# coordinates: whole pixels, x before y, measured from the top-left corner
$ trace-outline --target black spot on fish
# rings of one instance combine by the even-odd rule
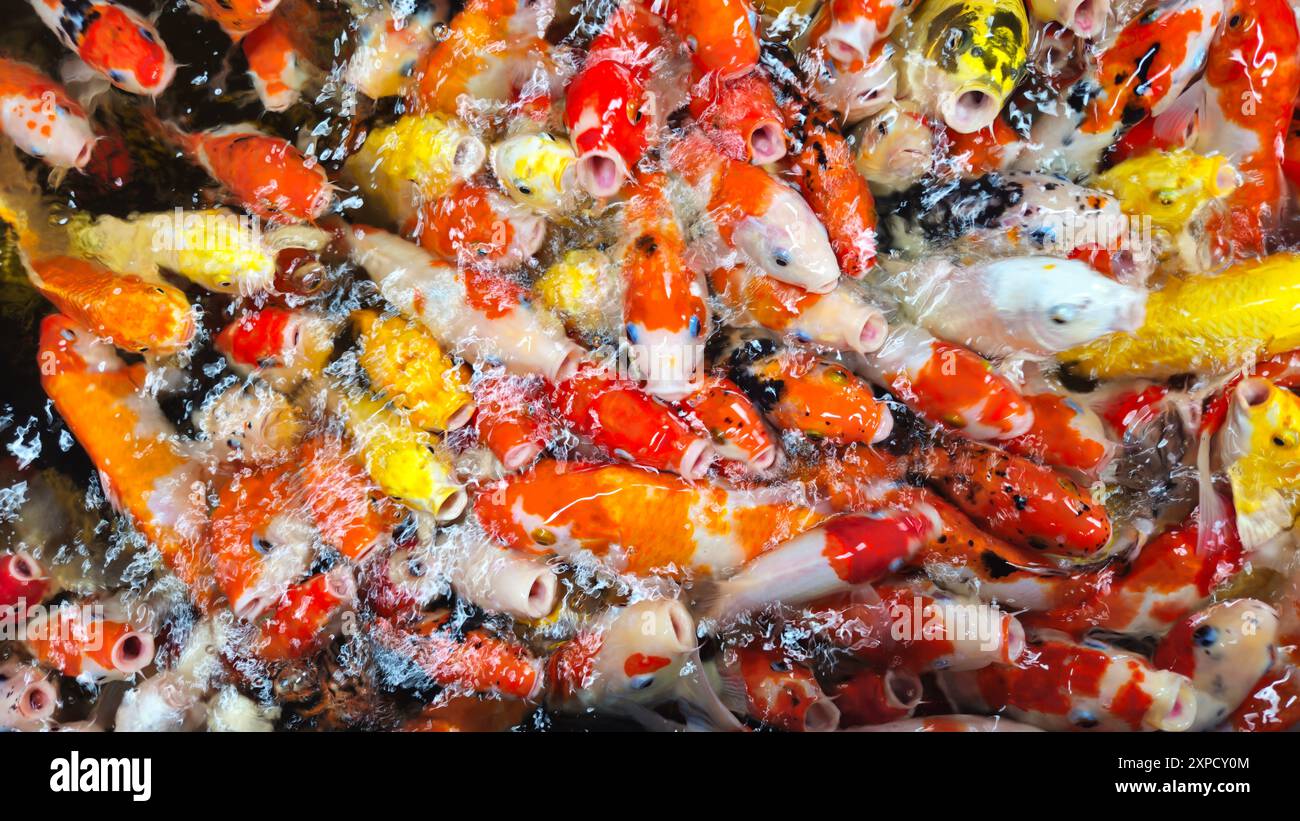
[[[651,234],[643,234],[635,240],[635,246],[639,252],[647,256],[651,256],[655,254],[657,250],[657,244],[654,238]]]
[[[980,559],[991,579],[999,579],[1014,575],[1019,570],[993,551],[985,551],[981,554]]]

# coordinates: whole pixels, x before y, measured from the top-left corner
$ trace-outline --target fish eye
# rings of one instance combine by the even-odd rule
[[[1217,629],[1210,625],[1202,625],[1195,630],[1193,634],[1193,642],[1199,647],[1209,647],[1215,644],[1218,638],[1218,633]]]
[[[123,73],[117,70],[109,70],[108,74],[111,80],[115,82],[120,83],[124,81],[124,77]]]
[[[1242,21],[1241,15],[1235,14],[1230,18],[1228,24],[1230,28],[1235,28],[1239,27]]]
[[[1143,24],[1149,24],[1155,21],[1159,16],[1158,8],[1153,7],[1143,14],[1140,21]]]
[[[790,252],[785,249],[778,249],[773,252],[773,260],[778,267],[786,267],[790,264],[791,258]]]
[[[520,194],[527,196],[533,193],[530,187],[522,183],[517,183],[516,188]]]
[[[1078,314],[1078,307],[1074,305],[1064,304],[1054,306],[1049,310],[1048,315],[1049,319],[1054,323],[1058,325],[1064,325],[1068,324],[1076,319]]]
[[[701,325],[699,317],[693,315],[689,318],[688,325],[688,329],[691,336],[698,337],[700,332],[700,325]]]
[[[630,123],[634,124],[639,124],[643,116],[639,102],[635,100],[630,100],[627,105],[626,116]]]
[[[256,552],[262,555],[269,553],[272,548],[272,544],[260,535],[257,535],[252,538],[251,545]]]
[[[1300,435],[1293,431],[1285,431],[1272,436],[1272,443],[1279,448],[1294,448],[1300,440]]]
[[[1160,204],[1166,206],[1170,206],[1174,204],[1177,198],[1175,193],[1173,191],[1165,190],[1160,190],[1155,193],[1155,197]]]
[[[630,680],[629,685],[632,690],[643,690],[651,686],[654,681],[654,674],[643,674],[634,677]]]
[[[150,42],[154,42],[154,35],[147,29],[143,27],[138,27],[138,30],[141,36],[146,40]]]
[[[635,324],[629,323],[626,326],[626,334],[630,342],[634,344],[638,344],[638,335]]]
[[[61,330],[60,334],[62,338],[68,341],[72,341],[76,339],[76,334],[70,329],[65,328]]]

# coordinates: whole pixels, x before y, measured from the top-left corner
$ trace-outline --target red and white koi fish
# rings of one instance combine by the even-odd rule
[[[492,694],[526,700],[534,698],[541,692],[544,680],[542,666],[526,649],[514,642],[494,636],[482,630],[471,631],[460,640],[441,628],[448,619],[448,614],[432,614],[410,628],[399,628],[389,619],[377,619],[370,636],[378,648],[409,660],[418,676],[425,676],[437,684],[455,692]]]
[[[773,94],[770,79],[759,70],[739,78],[724,82],[708,81],[696,84],[692,89],[690,104],[691,116],[726,155],[736,160],[765,165],[781,159],[787,151],[781,112]]]
[[[0,127],[21,151],[38,158],[55,169],[84,169],[94,153],[97,138],[83,108],[71,98],[66,89],[31,65],[7,58],[0,58]]]
[[[1095,642],[1077,643],[1051,631],[1030,636],[1025,654],[1017,665],[993,665],[969,672],[939,674],[940,683],[950,701],[962,709],[995,712],[1051,730],[1151,731],[1180,732],[1190,729],[1196,721],[1197,697],[1191,681],[1183,675],[1155,668],[1145,658]]]
[[[29,0],[38,16],[58,37],[60,41],[90,68],[106,77],[112,85],[129,93],[157,97],[167,88],[175,75],[176,64],[152,23],[128,7],[108,0]]]
[[[600,34],[592,41],[585,61],[566,89],[565,125],[578,158],[576,174],[579,185],[597,199],[614,196],[632,176],[651,141],[655,139],[668,113],[649,87],[652,74],[666,58],[664,24],[638,0],[624,0],[613,10]]]
[[[20,662],[17,658],[11,657],[0,664],[0,728],[22,731],[36,731],[48,728],[59,703],[56,687],[42,668],[34,664]]]
[[[810,27],[807,38],[810,46],[824,50],[825,56],[832,60],[840,71],[852,71],[857,66],[867,63],[872,49],[877,43],[887,38],[909,13],[916,0],[831,0],[820,8]]]
[[[583,363],[571,377],[554,385],[550,393],[552,407],[574,430],[614,456],[652,469],[672,471],[691,481],[703,477],[717,456],[708,439],[695,432],[666,406],[654,400],[630,381],[620,378],[615,371],[595,363]]]
[[[31,554],[24,550],[18,550],[0,557],[0,620],[5,619],[7,615],[15,613],[21,605],[24,610],[40,604],[50,589],[50,580],[44,567]]]
[[[555,432],[551,405],[547,396],[548,388],[538,379],[506,374],[485,376],[471,386],[477,410],[473,421],[479,441],[487,446],[508,471],[516,471],[532,463],[545,448]]]
[[[234,370],[242,375],[255,374],[279,391],[286,393],[307,379],[317,375],[332,353],[334,338],[341,324],[338,320],[307,310],[290,310],[269,305],[265,308],[245,312],[218,333],[213,346],[226,357]]]
[[[567,338],[562,324],[552,315],[533,309],[514,294],[488,293],[472,287],[477,275],[471,267],[459,272],[456,268],[436,260],[419,247],[378,229],[355,226],[347,233],[354,261],[364,267],[385,298],[404,314],[423,323],[447,349],[464,354],[470,359],[498,358],[515,373],[538,373],[553,381],[561,381],[575,372],[581,349]]]
[[[670,162],[692,188],[696,198],[723,241],[773,278],[822,295],[834,289],[841,273],[825,228],[805,200],[795,191],[783,185],[765,171],[751,164],[734,160],[717,151],[702,134],[695,131],[671,149]]]
[[[921,702],[923,685],[916,674],[904,668],[893,668],[884,670],[869,669],[857,671],[833,687],[832,697],[841,713],[840,724],[855,728],[899,722],[911,716]]]
[[[719,696],[723,703],[768,725],[792,732],[831,732],[839,727],[841,712],[834,700],[825,693],[811,669],[789,658],[779,649],[764,649],[761,645],[725,649],[717,667],[723,686]]]
[[[686,245],[666,192],[667,178],[660,174],[641,178],[638,188],[623,209],[627,238],[621,254],[621,276],[623,288],[623,329],[630,347],[632,363],[649,393],[669,401],[681,399],[698,386],[703,365],[703,345],[710,332],[711,318],[706,301],[707,287],[703,276],[689,267],[685,258]]]
[[[153,663],[155,641],[151,633],[133,628],[130,624],[109,618],[92,610],[96,605],[67,602],[49,611],[43,611],[27,623],[24,643],[37,662],[62,674],[90,682],[129,679]]]
[[[470,182],[461,182],[445,195],[425,202],[405,233],[416,238],[425,249],[448,261],[466,266],[488,264],[503,266],[517,265],[530,259],[538,252],[546,238],[546,219],[487,186]]]
[[[878,581],[889,573],[898,572],[941,527],[936,514],[922,506],[910,512],[882,512],[870,514],[847,514],[830,520],[750,560],[734,575],[701,591],[699,610],[721,624],[772,604],[795,606]]]
[[[619,571],[637,574],[723,573],[815,526],[825,515],[779,489],[735,490],[719,485],[689,482],[674,474],[656,473],[635,466],[543,461],[527,473],[508,477],[479,493],[474,500],[478,517],[490,536],[517,550],[537,554],[552,552],[567,555],[586,549]]]
[[[306,581],[290,586],[275,604],[275,608],[261,625],[255,643],[258,656],[267,661],[282,661],[306,657],[328,641],[332,625],[339,621],[342,612],[356,600],[356,585],[349,567],[338,566],[328,571],[316,574]]]

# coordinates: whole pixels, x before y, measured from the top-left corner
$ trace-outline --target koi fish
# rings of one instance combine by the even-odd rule
[[[475,382],[472,389],[476,404],[475,427],[479,441],[487,446],[508,471],[516,471],[532,463],[545,448],[553,433],[552,407],[546,395],[548,389],[539,384],[540,380],[504,375],[486,377]]]
[[[956,265],[940,259],[929,259],[889,277],[886,284],[904,304],[909,314],[923,327],[945,340],[962,344],[985,356],[1003,356],[1015,353],[1038,357],[1048,356],[1112,333],[1123,334],[1137,330],[1142,323],[1147,295],[1143,289],[1118,284],[1080,261],[1031,256],[1000,259],[980,265]]]
[[[962,346],[938,340],[920,327],[895,323],[881,348],[852,360],[854,370],[886,389],[920,415],[972,439],[1013,440],[1030,432],[1035,422],[1035,410],[1032,403],[1023,397],[1010,381],[994,372],[990,363]]]
[[[936,146],[935,132],[914,102],[900,101],[864,120],[854,131],[856,150],[854,166],[875,190],[884,193],[892,193],[910,188],[928,174],[933,166]]]
[[[518,373],[536,372],[555,382],[575,372],[580,349],[566,337],[562,324],[552,316],[512,299],[493,300],[481,298],[467,286],[468,270],[463,272],[436,260],[418,246],[376,229],[354,227],[349,235],[353,259],[366,270],[385,298],[405,315],[423,323],[439,341],[455,353],[464,353],[469,359],[498,358]]]
[[[649,86],[652,73],[665,56],[663,23],[637,0],[627,0],[617,5],[592,43],[584,63],[567,87],[564,120],[578,158],[576,172],[579,185],[595,198],[604,199],[617,194],[632,175],[650,143],[656,137],[666,115]]]
[[[764,471],[776,464],[778,450],[759,412],[741,389],[730,380],[709,375],[699,389],[674,405],[677,412],[687,418],[698,428],[707,431],[716,451],[721,458],[743,462],[753,470]]]
[[[790,659],[780,649],[767,649],[753,645],[746,647],[728,648],[718,668],[724,691],[718,695],[723,702],[762,722],[792,732],[828,732],[837,729],[841,719],[841,712],[834,701],[824,692],[812,670]]]
[[[912,10],[916,0],[833,0],[822,5],[810,24],[808,41],[811,46],[822,48],[841,70],[849,71],[855,66],[867,62],[872,46],[890,35]]]
[[[1267,380],[1256,377],[1242,381],[1235,389],[1233,404],[1216,442],[1220,461],[1225,467],[1231,486],[1237,526],[1243,546],[1249,553],[1281,533],[1291,530],[1300,511],[1300,398]]]
[[[253,464],[267,463],[284,456],[297,444],[303,433],[304,423],[299,412],[286,397],[261,380],[252,380],[239,384],[234,384],[206,399],[192,415],[195,428],[211,446],[219,461],[240,461]]]
[[[277,112],[286,110],[297,102],[308,79],[307,70],[291,39],[284,30],[285,22],[273,17],[242,40],[241,46],[249,67],[248,73],[258,97],[267,111]]]
[[[262,309],[245,312],[219,332],[214,340],[214,348],[226,357],[235,371],[243,375],[255,374],[282,393],[287,393],[305,380],[318,374],[332,355],[338,324],[333,318],[303,310],[295,311],[269,306]]]
[[[25,646],[39,664],[53,669],[62,674],[92,683],[130,679],[153,662],[155,642],[152,634],[94,612],[91,605],[66,602],[48,611],[42,611],[28,622],[24,635]]]
[[[39,666],[29,663],[23,664],[16,658],[10,658],[0,664],[0,727],[11,730],[36,731],[47,728],[59,704],[58,694],[54,684]]]
[[[919,677],[904,668],[882,670],[868,669],[855,672],[832,687],[832,697],[841,713],[840,722],[853,729],[869,725],[891,724],[908,719],[920,705],[923,686]]]
[[[290,587],[284,593],[267,619],[260,627],[256,641],[256,652],[263,660],[275,662],[305,657],[326,642],[331,625],[356,598],[356,586],[348,567],[339,566]]]
[[[780,160],[787,152],[781,112],[773,94],[770,80],[761,72],[756,71],[739,78],[724,82],[711,80],[695,85],[690,101],[690,115],[710,137],[716,146],[732,159],[764,165]]]
[[[374,311],[366,310],[353,313],[352,321],[358,332],[359,361],[375,391],[405,411],[408,419],[419,428],[435,432],[455,430],[465,426],[473,416],[475,407],[469,388],[468,367],[455,362],[444,353],[434,337],[421,326],[397,316],[382,316]]]
[[[724,81],[747,75],[757,67],[759,58],[758,17],[749,0],[719,0],[706,6],[687,0],[666,0],[662,13],[676,34],[686,45],[698,74],[715,76]]]
[[[826,231],[806,201],[796,192],[782,185],[768,173],[750,164],[732,160],[719,152],[697,131],[671,149],[671,165],[681,173],[723,241],[773,278],[820,295],[832,291],[839,278],[840,270]]]
[[[756,324],[775,332],[782,332],[798,340],[830,348],[866,354],[879,349],[887,339],[888,324],[881,310],[863,299],[857,289],[843,282],[826,294],[815,294],[764,275],[747,264],[716,268],[709,276],[713,292],[736,315],[728,318],[731,325],[740,326]]]
[[[1007,716],[1050,730],[1150,731],[1181,732],[1190,729],[1196,720],[1197,698],[1191,681],[1177,673],[1156,669],[1145,658],[1093,641],[1078,643],[1050,633],[1030,636],[1025,654],[1017,665],[995,665],[968,672],[939,674],[940,685],[953,704],[979,712],[1002,712]]]
[[[1300,347],[1300,327],[1296,321],[1297,296],[1300,292],[1300,255],[1282,253],[1236,264],[1215,277],[1172,277],[1161,290],[1153,292],[1147,302],[1146,319],[1138,328],[1101,337],[1087,345],[1062,352],[1057,356],[1070,370],[1093,379],[1112,379],[1143,376],[1161,378],[1183,373],[1220,373],[1229,371],[1251,358],[1270,356]]]
[[[940,524],[932,510],[921,507],[907,512],[882,511],[874,514],[847,514],[832,519],[750,560],[737,573],[698,592],[698,610],[721,625],[774,603],[795,606],[878,581],[888,573],[899,571],[920,549],[924,541],[937,534]]]
[[[154,400],[142,392],[145,378],[144,365],[126,365],[109,346],[97,340],[95,335],[64,315],[54,314],[42,321],[38,358],[42,386],[62,419],[97,468],[106,494],[162,555],[166,563],[188,587],[200,609],[209,609],[215,600],[206,573],[200,566],[199,542],[208,521],[201,503],[203,486],[199,463],[177,450],[177,433]]]
[[[1024,400],[1033,410],[1033,426],[1021,436],[1008,439],[1001,443],[1010,452],[1038,460],[1057,467],[1076,470],[1087,475],[1096,475],[1108,465],[1116,453],[1117,445],[1107,437],[1101,420],[1095,412],[1068,397],[1049,392],[1025,395]]]
[[[376,549],[388,543],[393,530],[403,519],[404,509],[385,496],[377,485],[345,449],[337,437],[317,436],[304,443],[297,454],[299,493],[323,542],[335,548],[343,556],[355,563],[361,563]]]
[[[227,125],[196,133],[185,133],[163,123],[162,129],[188,156],[224,187],[251,213],[273,222],[314,222],[330,208],[334,198],[334,190],[325,173],[314,158],[306,156],[285,139],[264,134],[251,125]]]
[[[1209,730],[1219,725],[1251,695],[1253,685],[1273,666],[1278,632],[1278,617],[1273,608],[1255,599],[1235,599],[1217,603],[1181,621],[1173,627],[1156,648],[1152,661],[1158,668],[1175,672],[1190,679],[1197,702],[1195,720],[1189,729],[1195,731]]]
[[[577,157],[569,141],[543,133],[516,135],[493,145],[490,154],[490,161],[493,172],[510,198],[516,203],[548,216],[559,216],[572,212],[582,201],[583,192],[576,183]]]
[[[711,318],[705,299],[708,291],[703,276],[687,267],[685,242],[665,190],[668,181],[661,175],[642,178],[637,191],[624,208],[625,231],[628,237],[622,249],[620,270],[623,287],[623,325],[634,368],[646,382],[646,391],[669,402],[681,399],[698,385],[703,363],[703,345],[710,332]]]
[[[486,611],[504,613],[518,619],[531,620],[543,619],[554,612],[559,603],[559,581],[554,571],[542,562],[494,545],[485,539],[476,539],[464,552],[449,574],[453,588],[458,595]]]
[[[406,233],[416,238],[425,249],[445,260],[463,265],[490,264],[505,266],[517,265],[531,258],[539,251],[546,237],[546,220],[490,188],[472,182],[462,182],[441,197],[426,204],[420,210]]]
[[[7,58],[0,58],[0,127],[22,152],[38,158],[55,169],[85,169],[94,153],[97,139],[84,109],[70,97],[66,89],[31,65]]]
[[[239,42],[246,36],[264,26],[272,17],[281,0],[189,0],[190,8],[197,13],[217,23],[232,41]]]
[[[106,77],[112,85],[127,92],[156,98],[167,88],[175,75],[176,64],[153,25],[130,8],[108,0],[29,0],[43,23],[54,32],[64,46],[74,53],[92,70]]]
[[[25,609],[42,603],[50,587],[50,580],[44,567],[31,554],[24,550],[18,550],[0,557],[0,619],[4,619],[8,614],[16,612],[16,606],[25,603]]]
[[[1092,39],[1101,34],[1109,16],[1111,5],[1110,0],[1031,0],[1029,6],[1035,17],[1040,20],[1055,22],[1085,39]]]
[[[689,480],[699,479],[706,474],[716,455],[708,440],[693,431],[666,406],[659,403],[608,368],[594,363],[585,363],[569,378],[554,385],[550,393],[552,407],[574,430],[617,457],[651,468],[675,472]]]
[[[471,631],[460,640],[441,628],[447,617],[434,615],[409,629],[401,629],[387,619],[377,619],[370,634],[376,648],[409,660],[415,679],[426,678],[455,692],[495,694],[511,698],[529,700],[540,694],[545,680],[541,663],[517,643],[499,638],[481,630]]]
[[[95,263],[71,257],[53,257],[31,261],[28,275],[35,288],[73,321],[124,350],[164,356],[183,350],[193,339],[196,329],[194,313],[184,294],[173,286],[147,282],[135,274],[120,275]]]
[[[510,547],[533,555],[552,551],[565,556],[585,548],[619,571],[643,575],[689,571],[723,573],[817,524],[823,514],[784,495],[768,490],[730,490],[715,484],[692,484],[673,474],[655,473],[628,465],[601,465],[543,460],[527,473],[508,477],[475,496],[475,511],[489,535]]]
[[[797,431],[811,439],[838,443],[855,442],[870,444],[887,439],[893,428],[893,417],[887,406],[876,399],[870,387],[841,364],[808,353],[790,349],[783,350],[769,337],[752,334],[733,334],[729,340],[727,363],[732,380],[741,386],[774,426],[782,430]]]
[[[534,284],[534,290],[539,304],[562,319],[570,331],[585,339],[611,338],[616,334],[621,316],[620,284],[618,276],[614,275],[614,261],[603,251],[596,249],[572,249],[565,252],[561,258],[550,266]]]
[[[371,11],[358,21],[357,46],[348,63],[344,77],[347,82],[372,99],[405,95],[414,79],[415,72],[423,57],[434,44],[434,28],[440,22],[433,6],[426,6],[400,17],[393,8]]]
[[[927,110],[940,116],[949,128],[959,133],[972,133],[990,126],[1024,72],[1028,59],[1029,27],[1024,4],[1007,0],[926,0],[907,21],[905,69],[903,73],[906,95],[918,100]]]
[[[904,60],[904,54],[893,40],[878,40],[863,62],[841,69],[834,60],[813,59],[810,69],[814,72],[811,96],[823,105],[839,114],[846,126],[851,126],[886,109],[897,101],[899,90],[900,65]]]

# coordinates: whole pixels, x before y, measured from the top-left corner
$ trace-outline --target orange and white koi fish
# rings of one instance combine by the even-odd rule
[[[1095,412],[1068,397],[1049,392],[1025,395],[1024,401],[1033,410],[1033,425],[1022,435],[1007,439],[999,444],[1011,452],[1045,462],[1053,466],[1076,470],[1088,475],[1095,475],[1109,464],[1117,449],[1117,445],[1107,437],[1102,421]]]
[[[1190,729],[1194,731],[1209,730],[1219,725],[1252,694],[1255,683],[1273,666],[1278,635],[1278,616],[1275,610],[1264,602],[1246,598],[1219,602],[1182,620],[1162,639],[1152,658],[1158,668],[1173,671],[1190,679],[1197,699],[1196,718]]]
[[[679,38],[685,43],[695,65],[697,74],[714,76],[725,81],[746,75],[758,66],[759,54],[758,16],[749,0],[719,0],[704,4],[688,0],[667,0],[663,5],[663,15]]]
[[[692,483],[672,474],[656,473],[632,466],[544,461],[527,473],[506,478],[475,496],[475,509],[485,529],[494,538],[515,549],[538,554],[552,551],[564,555],[586,549],[621,571],[642,575],[680,573],[691,570],[701,573],[724,572],[816,525],[824,514],[776,489],[732,490],[720,485]]]
[[[701,133],[694,132],[672,147],[670,161],[694,191],[697,200],[723,241],[773,278],[822,295],[834,289],[841,273],[825,228],[806,201],[796,192],[782,184],[765,171],[751,164],[733,160],[717,151]]]
[[[666,192],[667,180],[662,174],[642,178],[637,190],[624,207],[626,239],[621,256],[621,276],[623,288],[623,329],[630,347],[632,364],[652,395],[670,401],[681,399],[699,384],[704,357],[703,345],[710,332],[711,318],[706,301],[707,287],[703,276],[689,267],[685,258],[686,244]]]
[[[486,611],[504,613],[518,619],[536,620],[545,618],[554,612],[559,602],[559,581],[554,571],[543,562],[497,546],[484,539],[475,538],[450,570],[449,579],[456,594]]]
[[[900,78],[900,64],[905,63],[904,55],[898,44],[890,39],[881,39],[872,46],[865,60],[843,68],[833,60],[824,59],[814,53],[811,68],[815,73],[811,95],[821,103],[838,114],[846,126],[851,126],[886,109],[897,101]]]
[[[1167,112],[1205,65],[1208,49],[1225,11],[1223,0],[1151,0],[1108,42],[1092,67],[1070,88],[1055,113],[1037,118],[1032,129],[1033,142],[1043,144],[1042,150],[1022,153],[1016,167],[1040,170],[1076,178],[1093,173],[1104,152],[1127,130],[1147,118]]]
[[[399,628],[386,618],[376,620],[371,636],[376,648],[409,660],[414,678],[426,677],[439,685],[455,692],[492,694],[526,700],[536,697],[542,691],[544,676],[541,663],[515,642],[499,638],[481,630],[471,631],[460,640],[441,628],[448,619],[447,614],[434,614],[408,629]]]
[[[0,728],[22,731],[35,731],[47,729],[59,704],[58,694],[55,685],[40,666],[29,663],[23,663],[12,657],[0,664]]]
[[[1006,440],[1022,436],[1031,430],[1035,419],[1034,409],[1010,381],[994,372],[991,363],[964,347],[939,340],[922,328],[895,321],[881,349],[855,358],[852,362],[854,370],[885,388],[919,414],[964,436],[979,440],[993,439]]]
[[[549,106],[555,80],[549,45],[542,37],[555,12],[555,0],[471,0],[450,22],[448,36],[426,52],[415,71],[418,81],[410,91],[414,110],[421,113],[460,114],[461,107],[516,103],[526,113],[540,108],[543,115]]]
[[[63,45],[74,53],[91,69],[107,77],[112,85],[129,93],[156,97],[166,89],[175,75],[176,64],[153,25],[130,8],[108,0],[29,0],[39,18],[56,34]]]
[[[142,364],[127,366],[109,346],[66,316],[54,314],[42,321],[38,359],[43,387],[57,411],[98,470],[105,493],[159,551],[168,565],[184,581],[201,610],[209,608],[214,598],[206,573],[200,566],[200,541],[207,522],[200,465],[179,451],[176,431],[153,399],[144,393],[145,369]]]
[[[735,574],[700,591],[699,610],[721,624],[753,611],[774,604],[795,606],[876,582],[890,573],[899,571],[941,527],[936,514],[922,506],[910,512],[885,511],[869,514],[857,513],[838,516],[750,560]]]
[[[623,0],[613,11],[600,34],[592,42],[585,61],[566,89],[565,124],[578,158],[576,174],[579,185],[597,199],[612,197],[633,174],[652,139],[656,137],[667,114],[649,87],[651,76],[665,58],[665,33],[662,22],[637,0]]]
[[[811,24],[807,38],[810,46],[820,47],[840,71],[849,71],[868,62],[872,48],[879,42],[888,37],[910,12],[916,0],[832,0],[822,5]]]
[[[338,566],[326,572],[316,574],[307,580],[289,587],[275,604],[275,608],[260,626],[255,642],[257,655],[264,660],[274,662],[306,657],[329,640],[331,627],[356,599],[356,585],[349,567]]]
[[[95,605],[66,602],[49,611],[42,611],[28,623],[25,632],[25,645],[37,662],[62,674],[93,683],[114,680],[130,679],[153,662],[155,643],[153,634],[94,611]]]
[[[260,28],[271,19],[281,0],[189,0],[190,7],[197,13],[216,22],[232,41],[238,42],[246,36]]]
[[[28,608],[41,604],[50,588],[50,580],[44,567],[28,552],[21,549],[0,557],[0,620],[20,606]]]
[[[508,471],[516,471],[532,463],[544,449],[554,433],[551,405],[546,395],[548,388],[540,379],[509,375],[490,375],[476,381],[472,388],[476,406],[475,428],[479,441],[487,446]]]
[[[1206,230],[1221,245],[1228,245],[1228,257],[1257,256],[1265,253],[1267,236],[1279,226],[1285,191],[1280,161],[1292,107],[1300,91],[1300,34],[1292,7],[1284,0],[1228,0],[1225,11],[1226,23],[1211,44],[1205,70],[1205,105],[1196,150],[1201,153],[1218,152],[1236,167],[1243,181],[1227,198],[1228,213],[1212,219]]]
[[[1191,681],[1182,675],[1154,668],[1145,658],[1092,641],[1079,644],[1051,631],[1030,636],[1025,654],[1017,665],[994,665],[968,672],[939,674],[940,683],[950,701],[960,708],[981,712],[1003,712],[1008,716],[1050,730],[1150,731],[1181,732],[1190,729],[1196,721],[1197,699]]]
[[[356,563],[362,562],[376,549],[387,543],[395,526],[404,518],[404,510],[381,492],[359,463],[351,457],[337,438],[318,436],[304,443],[298,454],[300,494],[324,543],[332,546],[343,556]]]
[[[70,97],[66,89],[31,65],[7,58],[0,58],[0,127],[19,149],[56,169],[84,169],[94,153],[97,138],[83,108]]]
[[[855,169],[853,149],[829,117],[810,106],[803,106],[800,110],[791,112],[788,118],[793,136],[792,165],[801,192],[827,232],[841,272],[850,278],[861,279],[874,264],[876,252],[876,217],[875,202],[867,182]]]
[[[722,377],[707,376],[700,388],[675,405],[677,412],[692,422],[694,426],[707,432],[719,456],[724,459],[740,461],[753,470],[764,471],[775,464],[779,451],[760,413],[741,389],[730,380]]]
[[[675,472],[687,479],[698,479],[706,474],[716,455],[708,440],[694,431],[668,408],[610,369],[595,363],[583,363],[571,377],[554,385],[550,393],[552,406],[574,430],[613,455],[645,467]]]
[[[747,264],[716,268],[709,276],[713,291],[736,315],[728,318],[731,325],[738,326],[756,324],[772,331],[788,334],[801,341],[841,350],[868,353],[879,349],[886,341],[888,324],[881,310],[863,299],[859,291],[845,282],[826,294],[815,294],[765,275]]]
[[[724,688],[719,696],[725,704],[766,724],[793,732],[831,732],[839,726],[842,714],[835,702],[823,690],[812,670],[792,659],[779,649],[764,649],[760,645],[726,649],[717,668]]]
[[[243,40],[241,46],[249,66],[248,73],[255,90],[265,109],[273,112],[284,111],[297,102],[308,79],[308,75],[293,42],[284,29],[287,24],[273,17]]]
[[[514,294],[491,293],[470,286],[479,280],[472,267],[462,271],[434,259],[424,250],[393,235],[373,228],[355,227],[348,234],[354,260],[365,268],[385,298],[405,315],[423,323],[444,346],[473,360],[496,357],[515,373],[539,373],[552,381],[565,379],[575,371],[581,349],[566,337],[563,325],[552,315],[534,310]]]
[[[243,207],[258,216],[273,222],[313,222],[325,214],[333,202],[334,190],[325,173],[314,158],[306,156],[291,143],[281,138],[264,134],[251,125],[227,125],[196,133],[185,133],[163,123],[161,128],[187,155],[233,195]]]
[[[559,707],[587,707],[629,699],[645,702],[663,698],[675,687],[683,665],[697,646],[694,620],[684,604],[671,599],[645,599],[605,613],[596,623],[581,625],[574,637],[563,644],[547,659],[548,701]]]
[[[704,82],[693,87],[690,102],[691,116],[725,154],[733,159],[764,165],[780,160],[787,152],[781,112],[773,95],[770,79],[759,70],[739,78],[724,82]]]
[[[797,431],[812,439],[840,443],[857,442],[867,444],[883,441],[892,433],[894,419],[887,406],[876,399],[870,386],[842,365],[807,352],[781,348],[772,338],[753,334],[735,334],[731,338],[727,361],[732,380],[741,386],[774,426],[782,430]]]
[[[237,619],[254,620],[274,606],[290,585],[304,576],[310,565],[319,536],[300,496],[296,464],[285,464],[234,474],[220,491],[209,534],[209,550],[213,564],[213,575]]]
[[[255,374],[281,392],[288,392],[305,380],[318,374],[333,351],[334,338],[340,325],[335,319],[306,310],[290,310],[273,306],[245,312],[218,333],[214,341],[215,348],[226,357],[235,371],[243,375]]]
[[[52,257],[32,261],[29,266],[29,277],[35,287],[61,311],[78,324],[127,351],[165,356],[183,350],[193,339],[196,328],[194,313],[184,293],[169,285],[147,281],[134,274],[120,275],[93,262],[71,257]]]
[[[545,242],[547,222],[545,218],[514,202],[496,190],[474,182],[461,182],[444,195],[428,202],[422,207],[407,231],[427,250],[448,261],[468,265],[494,264],[504,266],[517,265],[533,257]]]

